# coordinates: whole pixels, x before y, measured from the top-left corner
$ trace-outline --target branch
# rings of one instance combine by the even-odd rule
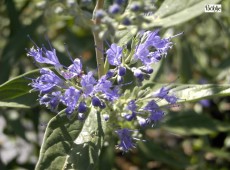
[[[93,17],[92,20],[94,24],[93,33],[95,45],[96,56],[98,72],[98,76],[99,78],[104,75],[104,55],[102,51],[100,50],[103,50],[103,39],[102,41],[99,37],[99,31],[94,27],[100,24],[100,19],[98,18],[96,18],[96,11],[100,9],[103,9],[104,0],[97,0],[97,2],[94,9],[93,13]]]

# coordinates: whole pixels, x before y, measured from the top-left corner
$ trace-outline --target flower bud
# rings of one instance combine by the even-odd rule
[[[118,75],[117,79],[117,83],[120,84],[124,82],[124,78]]]
[[[120,76],[124,76],[126,73],[126,68],[122,66],[120,66],[118,70],[118,75]]]
[[[106,106],[104,102],[101,102],[100,106],[98,106],[102,109],[104,109]]]
[[[85,118],[85,117],[84,113],[79,113],[78,116],[78,120],[84,120]]]
[[[107,114],[103,114],[103,117],[105,121],[108,121],[109,119],[109,115]]]
[[[122,22],[123,25],[130,25],[131,23],[131,22],[128,18],[124,18]]]
[[[101,102],[99,98],[95,96],[92,98],[92,105],[96,107],[101,106]]]
[[[131,6],[131,10],[134,12],[138,11],[139,9],[140,11],[140,7],[139,3],[132,3]]]
[[[125,1],[123,0],[115,0],[115,4],[116,3],[119,5],[123,5],[121,4]]]
[[[105,11],[101,9],[100,9],[98,10],[97,10],[95,15],[96,17],[97,18],[102,19],[105,15]]]
[[[109,13],[111,14],[115,14],[119,13],[120,9],[120,6],[119,5],[115,3],[116,4],[111,5],[109,8]]]
[[[131,121],[135,116],[132,114],[126,114],[124,117],[127,121]]]
[[[78,111],[79,113],[83,113],[87,111],[87,106],[85,102],[80,102],[79,106],[78,107]]]
[[[152,68],[148,66],[149,67],[145,67],[141,69],[142,71],[148,74],[149,74],[153,73],[153,69]]]
[[[106,74],[106,79],[108,79],[114,76],[114,71],[112,70],[108,70],[108,72]]]

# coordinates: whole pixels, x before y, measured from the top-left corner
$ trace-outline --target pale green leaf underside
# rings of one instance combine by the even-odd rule
[[[225,96],[230,96],[230,85],[228,84],[219,85],[211,84],[206,84],[204,85],[177,85],[171,89],[172,93],[173,93],[180,99],[182,99],[178,102],[182,103],[192,101],[197,101],[202,99],[209,98]]]
[[[65,169],[93,169],[95,166],[102,146],[103,138],[103,130],[101,124],[102,124],[100,114],[97,114],[93,108],[87,117],[86,121],[80,121],[75,117],[69,120],[64,112],[60,112],[58,115],[51,119],[47,126],[42,146],[40,152],[39,160],[36,166],[36,170],[50,169],[54,170]]]
[[[4,102],[0,101],[0,107],[5,107],[18,108],[29,108],[31,107],[23,104],[21,104],[14,102]]]
[[[165,0],[161,6],[155,14],[151,16],[147,16],[146,18],[152,21],[151,22],[151,23],[145,25],[144,28],[147,29],[158,26],[165,27],[169,27],[177,25],[187,21],[198,16],[202,14],[204,14],[205,6],[205,5],[210,4],[215,4],[221,1],[219,0],[190,0],[186,1],[176,0]]]
[[[165,0],[160,7],[153,15],[148,16],[144,17],[151,22],[142,25],[142,28],[147,30],[151,30],[157,27],[161,27],[165,28],[174,26],[188,21],[200,15],[205,14],[204,9],[205,11],[205,5],[210,4],[215,4],[220,2],[222,0],[182,0],[184,1],[178,0]],[[119,38],[118,44],[120,45],[124,45],[128,43],[136,33],[137,32],[137,28],[135,26],[131,26],[125,27],[122,25],[119,26],[120,31],[117,32],[115,36]],[[126,10],[124,15],[128,14],[128,10]],[[209,15],[211,14],[206,14]]]
[[[39,74],[39,69],[35,70],[33,70],[19,76],[15,77],[12,79],[8,81],[3,84],[0,85],[0,100],[7,100],[16,98],[22,96],[26,94],[31,90],[31,86],[27,85],[32,82],[31,81],[30,79],[35,78],[37,78]]]
[[[174,84],[167,87],[170,89],[169,94],[174,95],[179,99],[177,103],[195,102],[204,99],[218,97],[226,96],[230,96],[230,85],[228,84],[216,85],[218,84],[208,84],[202,85],[194,84],[188,85],[190,84]],[[163,84],[149,83],[142,88],[144,89],[148,87],[155,87],[151,89],[159,89],[162,87],[167,86]],[[163,106],[168,104],[162,100],[162,101],[159,102],[159,105]],[[157,90],[153,90],[153,92],[155,91]],[[151,96],[151,94],[148,95]]]
[[[39,74],[39,69],[35,70],[33,70],[31,71],[16,77],[0,85],[0,107],[5,107],[24,108],[30,108],[33,106],[38,104],[38,102],[36,101],[38,97],[38,93],[34,93],[33,91],[32,93],[28,92],[32,89],[32,87],[28,85],[32,80],[29,79],[36,79]]]

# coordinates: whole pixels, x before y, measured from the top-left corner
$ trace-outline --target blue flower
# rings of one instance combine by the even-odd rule
[[[132,100],[128,103],[127,108],[127,109],[133,112],[136,112],[137,108],[137,106],[135,100]]]
[[[85,102],[83,101],[79,103],[78,110],[79,113],[85,113],[87,110],[87,106]]]
[[[108,60],[109,64],[114,65],[112,66],[117,66],[121,65],[122,51],[123,50],[122,47],[119,46],[115,44],[112,44],[108,50],[107,49],[106,53],[108,57]]]
[[[53,65],[57,68],[62,67],[62,66],[59,61],[56,55],[56,50],[54,49],[51,50],[53,51],[48,50],[45,48],[44,47],[42,48],[37,47],[37,48],[36,50],[33,46],[28,52],[27,55],[32,57],[34,58],[36,62],[40,63],[44,63]]]
[[[97,18],[102,19],[105,15],[106,14],[104,10],[100,9],[98,10],[97,10],[95,15],[96,17]]]
[[[160,61],[162,57],[161,53],[158,51],[154,51],[156,52],[150,52],[149,55],[151,58],[151,62],[149,63],[155,63]]]
[[[178,98],[176,96],[172,95],[166,95],[165,98],[166,101],[171,104],[176,104],[178,100]]]
[[[144,66],[140,68],[142,71],[148,74],[154,73],[153,72],[153,68],[150,67],[152,66]]]
[[[167,54],[167,51],[171,48],[172,44],[173,43],[168,40],[170,40],[169,38],[161,39],[160,35],[159,37],[158,34],[159,30],[157,30],[153,32],[149,31],[145,34],[147,34],[147,38],[145,42],[146,46],[150,47],[151,46],[156,48],[157,50],[158,51],[163,54]]]
[[[65,92],[61,100],[63,104],[67,106],[66,111],[67,115],[71,115],[73,111],[74,111],[78,101],[81,94],[81,92],[73,87],[74,86],[72,86],[68,88]]]
[[[136,49],[134,56],[134,59],[139,60],[137,59],[141,60],[141,61],[144,65],[148,65],[151,64],[151,58],[149,57],[149,53],[148,46],[145,45],[147,44],[141,44],[137,46]]]
[[[110,6],[108,11],[110,12],[108,13],[115,14],[116,14],[120,12],[120,6],[118,4],[114,3],[114,4]]]
[[[117,83],[120,84],[124,82],[124,78],[123,77],[118,75],[117,78]]]
[[[137,106],[135,100],[131,100],[127,105],[126,109],[131,111],[133,113],[131,114],[127,114],[123,117],[127,120],[130,121],[134,119],[135,117],[136,119],[137,110]]]
[[[122,22],[123,25],[130,25],[131,23],[130,19],[126,18],[124,18]]]
[[[57,92],[53,92],[50,94],[46,94],[42,96],[39,100],[40,104],[42,105],[42,104],[46,105],[46,107],[50,108],[51,111],[56,112],[57,110],[57,108],[59,104],[61,97],[62,96],[60,91],[55,91]]]
[[[126,73],[126,68],[122,66],[119,66],[118,71],[118,75],[120,76],[124,76]]]
[[[94,90],[94,85],[97,83],[94,77],[93,76],[93,72],[88,72],[88,74],[82,76],[81,81],[81,83],[80,81],[83,91],[83,92],[86,97],[93,94]]]
[[[139,3],[135,2],[133,3],[132,3],[130,7],[132,11],[136,12],[136,11],[140,10],[140,6],[141,7]]]
[[[140,69],[134,67],[132,68],[132,72],[133,72],[135,77],[139,78],[143,78],[143,73]]]
[[[199,102],[202,106],[207,108],[211,106],[211,101],[207,99],[202,99],[204,100],[200,100]]]
[[[159,98],[164,99],[167,95],[168,94],[170,89],[166,87],[162,87],[162,88],[158,90],[158,91],[154,93],[154,96]]]
[[[81,59],[76,58],[73,62],[73,64],[68,67],[67,71],[63,71],[62,74],[65,79],[71,79],[76,76],[79,76],[82,72],[82,64],[80,60]]]
[[[108,70],[108,72],[106,74],[106,79],[109,79],[113,77],[114,75],[114,70],[110,70],[112,69]]]
[[[144,108],[144,110],[152,112],[153,111],[154,111],[159,108],[159,107],[154,100],[152,100],[149,102],[148,103]]]
[[[108,121],[109,119],[109,115],[107,114],[103,114],[103,117],[105,121]]]
[[[154,110],[150,112],[149,120],[152,122],[156,122],[162,119],[164,115],[164,112],[158,109],[159,110]]]
[[[115,0],[115,3],[119,4],[117,5],[122,5],[122,2],[123,4],[125,0]]]
[[[34,90],[40,91],[42,93],[46,93],[51,91],[55,87],[59,87],[63,88],[65,87],[65,83],[64,80],[57,76],[54,72],[49,69],[45,68],[40,69],[40,71],[42,75],[36,79],[32,81],[31,86],[32,86]]]
[[[101,93],[101,97],[102,96],[106,99],[110,101],[112,101],[116,100],[119,96],[118,91],[119,91],[118,87],[114,87],[114,89],[112,86],[112,82],[106,79],[108,77],[105,75],[103,76],[99,79],[97,84],[95,85],[94,90],[95,94],[97,92]]]
[[[164,87],[162,87],[162,88],[158,90],[158,91],[154,93],[154,97],[157,97],[161,99],[165,99],[168,103],[173,104],[175,104],[178,100],[178,98],[174,95],[168,95],[170,88]]]
[[[118,130],[114,131],[117,133],[120,140],[120,142],[118,146],[118,148],[124,151],[124,152],[128,152],[131,149],[135,147],[135,145],[133,141],[133,138],[131,136],[131,132],[133,131],[126,128],[123,129]]]
[[[92,98],[92,105],[96,107],[100,107],[102,105],[101,102],[101,101],[98,97],[94,96]]]
[[[154,100],[151,100],[144,108],[144,110],[148,111],[150,114],[150,115],[147,120],[150,122],[153,122],[151,121],[155,122],[161,120],[163,118],[164,112],[159,109],[159,107]]]

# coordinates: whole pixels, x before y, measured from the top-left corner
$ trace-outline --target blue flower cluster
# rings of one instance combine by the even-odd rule
[[[94,107],[105,108],[105,101],[112,101],[116,100],[119,96],[119,88],[113,86],[107,75],[104,75],[97,81],[94,77],[92,70],[85,75],[82,69],[82,63],[77,57],[69,67],[61,65],[57,57],[54,49],[48,50],[44,47],[40,48],[37,45],[36,48],[32,47],[28,52],[28,56],[32,56],[37,63],[43,63],[53,65],[55,68],[55,72],[48,68],[41,68],[40,71],[41,76],[37,78],[32,80],[30,84],[33,88],[33,90],[40,92],[39,96],[39,100],[40,104],[44,104],[54,112],[58,111],[58,107],[60,103],[66,106],[66,112],[67,116],[71,116],[72,113],[77,109],[80,114],[86,112],[88,107],[86,103],[90,103],[89,100]]]
[[[133,78],[137,80],[139,86],[141,86],[143,81],[149,78],[153,70],[152,66],[166,56],[167,52],[172,46],[171,38],[161,38],[158,34],[158,30],[154,31],[147,31],[140,34],[133,40],[131,49],[127,49],[127,47],[123,47],[116,44],[111,44],[110,48],[105,52],[107,56],[107,60],[111,68],[107,73],[98,79],[96,79],[92,71],[84,73],[81,60],[77,58],[73,60],[71,65],[67,67],[61,64],[58,59],[55,49],[47,50],[44,46],[40,48],[36,45],[29,50],[27,54],[35,59],[35,61],[40,64],[47,64],[54,66],[55,70],[41,67],[40,72],[41,75],[37,78],[32,80],[30,84],[35,91],[39,91],[39,100],[40,104],[45,105],[53,111],[57,112],[60,104],[66,107],[65,111],[68,117],[71,116],[74,111],[77,111],[79,120],[82,120],[87,116],[83,114],[91,107],[107,111],[105,112],[100,112],[104,114],[105,121],[109,121],[110,111],[115,112],[115,105],[120,105],[124,108],[118,108],[120,109],[115,118],[122,117],[124,121],[137,121],[141,127],[154,123],[162,119],[164,113],[160,108],[157,103],[158,100],[164,100],[170,104],[175,104],[178,99],[176,96],[169,93],[170,88],[164,87],[153,93],[147,94],[138,99],[130,98],[122,100],[123,95],[118,92],[122,91],[123,83],[128,71],[133,74]],[[131,134],[133,130],[123,127],[120,129],[115,131],[120,139],[120,143],[117,147],[126,152],[135,147],[134,139]],[[120,3],[123,1],[116,1]]]

